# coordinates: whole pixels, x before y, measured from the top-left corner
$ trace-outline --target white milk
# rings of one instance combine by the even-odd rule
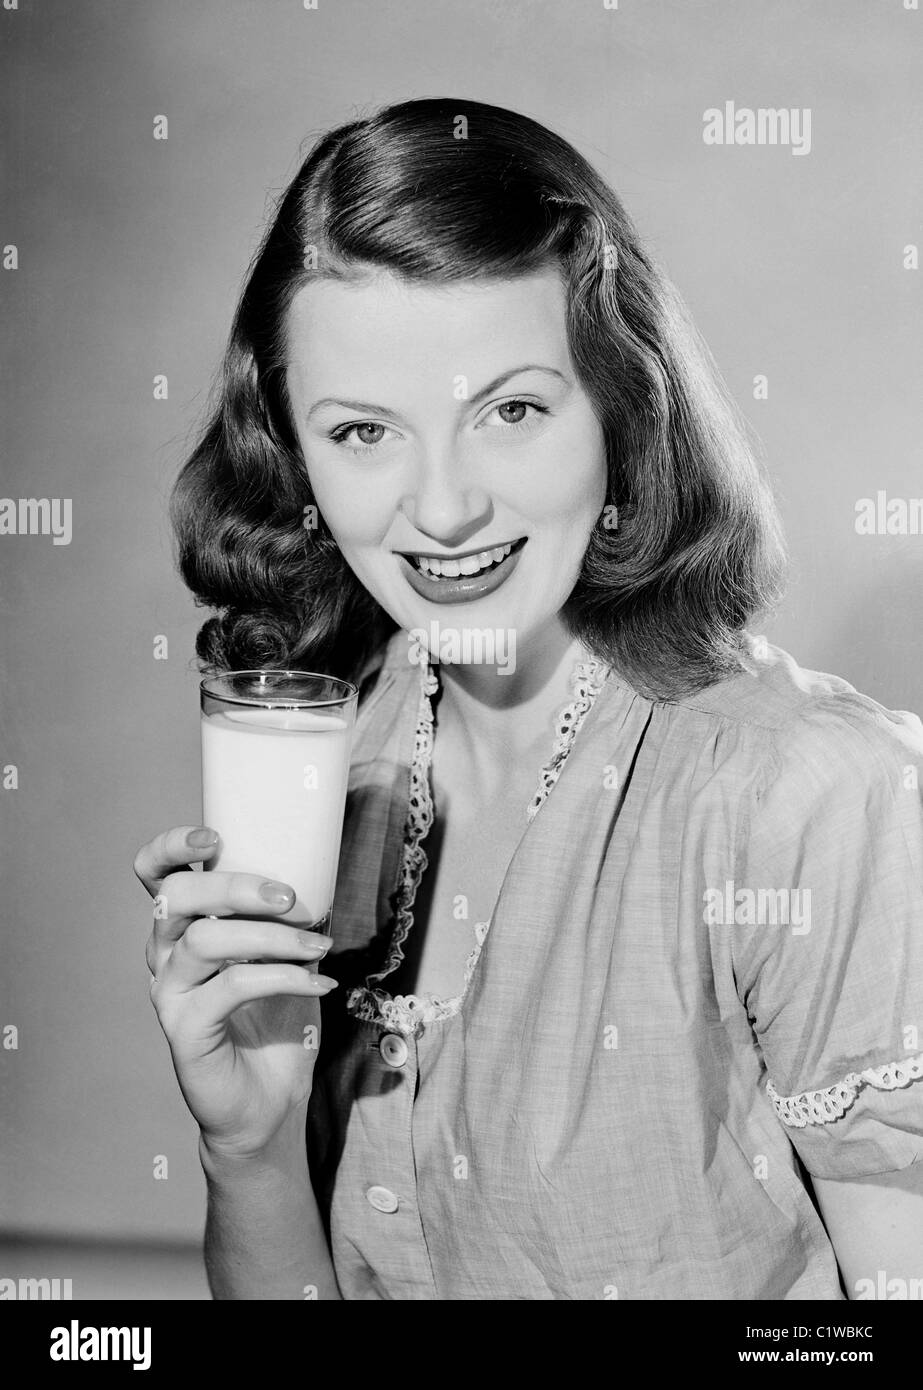
[[[202,716],[203,823],[220,834],[219,848],[208,864],[213,869],[254,873],[289,884],[298,895],[292,910],[280,915],[287,924],[325,929],[334,894],[348,778],[350,731],[342,716],[298,709],[247,708]]]

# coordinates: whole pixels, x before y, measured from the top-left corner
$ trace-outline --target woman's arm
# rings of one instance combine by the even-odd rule
[[[895,1296],[919,1298],[923,1293],[923,1160],[903,1169],[847,1181],[813,1178],[812,1182],[829,1236],[833,1245],[849,1299],[853,1299],[874,1287],[873,1297],[880,1297],[878,1290],[892,1280],[903,1281],[891,1289]]]
[[[200,1140],[200,1154],[208,1186],[205,1240],[205,1262],[211,1291],[214,1299],[244,1300],[340,1300],[340,1295],[326,1238],[309,1177],[305,1141],[305,1105],[289,1115],[282,1130],[260,1157],[234,1158],[212,1154],[204,1140]]]
[[[211,828],[182,826],[166,832],[138,850],[134,870],[157,904],[146,956],[151,976],[151,999],[168,1042],[183,1097],[200,1127],[199,1151],[208,1186],[205,1263],[215,1298],[275,1299],[340,1298],[310,1179],[306,1151],[306,1115],[318,1049],[304,1046],[308,1027],[321,1028],[319,998],[338,983],[309,969],[334,944],[329,936],[301,931],[278,920],[295,903],[295,890],[255,874],[191,871],[190,862],[209,860],[220,837]]]

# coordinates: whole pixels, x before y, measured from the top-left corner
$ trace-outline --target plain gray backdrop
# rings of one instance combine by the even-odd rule
[[[19,269],[0,272],[5,339],[2,495],[73,499],[73,541],[64,547],[43,536],[0,536],[2,651],[0,765],[18,768],[19,789],[1,791],[3,970],[0,1024],[19,1027],[18,1049],[0,1049],[3,1102],[2,1224],[11,1231],[95,1237],[198,1238],[205,1212],[194,1125],[184,1108],[149,997],[144,954],[151,904],[131,872],[135,849],[161,828],[200,819],[195,631],[202,620],[172,568],[165,500],[203,412],[243,276],[270,207],[318,133],[390,101],[438,94],[516,107],[569,138],[610,180],[686,299],[736,398],[762,440],[794,556],[788,595],[780,616],[760,629],[807,667],[836,672],[887,706],[923,712],[921,625],[922,536],[857,536],[855,502],[880,490],[903,499],[920,495],[920,272],[905,267],[905,246],[920,242],[921,15],[898,0],[623,0],[612,10],[600,0],[336,0],[218,0],[26,1],[0,13],[6,165],[0,244],[18,246]],[[739,106],[811,108],[813,148],[705,146],[702,113],[731,99]],[[169,139],[153,140],[155,116],[167,115]],[[154,400],[155,375],[168,376],[168,400]],[[756,375],[768,377],[768,399],[753,398]],[[168,660],[154,660],[156,637],[168,638]],[[154,1178],[156,1156],[167,1157],[168,1178]]]

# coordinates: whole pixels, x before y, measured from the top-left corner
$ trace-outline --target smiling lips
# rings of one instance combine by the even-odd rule
[[[417,553],[401,555],[405,576],[417,593],[436,602],[470,601],[494,590],[511,574],[527,538],[488,549],[451,558],[430,556]]]
[[[483,571],[500,562],[511,552],[512,542],[501,546],[456,558],[441,558],[422,555],[410,556],[413,562],[421,572],[436,578],[456,578],[460,575],[472,575]]]

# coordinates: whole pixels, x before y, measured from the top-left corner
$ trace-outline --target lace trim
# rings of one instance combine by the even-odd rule
[[[848,1074],[843,1081],[822,1090],[811,1091],[788,1097],[780,1097],[771,1081],[767,1081],[767,1092],[781,1121],[790,1127],[803,1128],[809,1124],[827,1124],[839,1119],[854,1103],[861,1090],[868,1086],[881,1090],[892,1090],[906,1086],[923,1076],[923,1053],[882,1066]]]
[[[386,991],[359,987],[350,992],[347,1001],[347,1009],[355,1018],[383,1025],[387,1030],[409,1035],[417,1033],[425,1026],[440,1019],[452,1016],[459,1011],[475,969],[490,925],[488,921],[475,924],[476,943],[466,961],[462,993],[450,998],[412,995],[391,997]],[[382,973],[371,978],[381,978]]]
[[[410,798],[405,825],[394,932],[384,968],[367,977],[366,984],[352,989],[346,999],[346,1010],[356,1018],[407,1035],[417,1034],[428,1024],[458,1013],[464,1000],[490,927],[490,920],[474,924],[475,944],[467,958],[461,994],[450,998],[411,995],[391,997],[386,990],[374,988],[404,961],[403,945],[413,924],[412,908],[428,859],[421,842],[430,831],[434,816],[429,777],[433,748],[433,715],[431,697],[440,685],[423,649],[420,654],[420,696],[410,780]],[[555,738],[551,759],[540,769],[539,786],[525,813],[530,823],[558,778],[580,728],[610,670],[600,661],[577,662],[571,680],[573,699],[558,713]]]
[[[577,662],[572,678],[573,700],[559,712],[556,727],[556,736],[551,758],[540,770],[538,788],[526,812],[528,822],[532,821],[557,781],[578,732],[609,672],[609,668],[598,661]]]

